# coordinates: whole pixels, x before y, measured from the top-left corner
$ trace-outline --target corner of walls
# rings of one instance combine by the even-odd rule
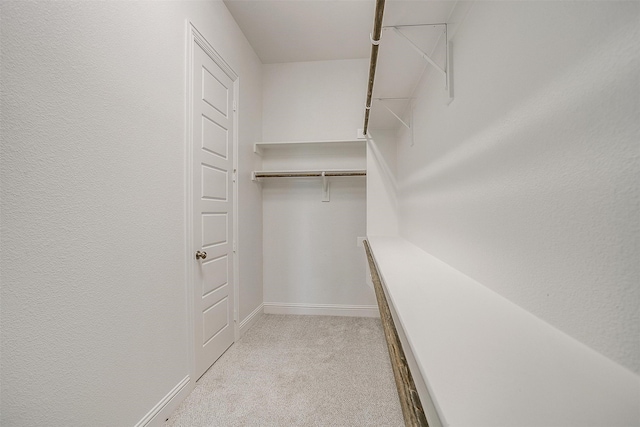
[[[367,140],[367,236],[382,235],[393,236],[398,235],[397,178],[397,150],[396,146],[397,136],[395,131],[389,130],[370,130]]]
[[[263,183],[264,241],[264,280],[265,312],[362,315],[376,303],[372,289],[367,285],[364,253],[358,245],[358,237],[366,236],[366,192],[362,178],[336,178],[331,180],[330,201],[323,204],[320,182],[313,180],[273,180]],[[368,59],[345,60],[268,64],[263,65],[263,136],[265,141],[303,141],[356,140],[358,128],[362,127],[363,97],[366,86],[368,67]],[[264,167],[282,167],[295,169],[344,168],[360,169],[366,166],[364,149],[350,150],[346,156],[332,148],[318,151],[318,156],[283,156],[277,160],[264,158]]]
[[[262,192],[260,186],[252,181],[252,171],[260,169],[262,161],[253,151],[254,143],[262,140],[262,64],[253,51],[253,56],[250,62],[244,68],[246,73],[244,79],[241,75],[241,93],[239,107],[239,121],[244,127],[245,132],[240,134],[239,145],[238,184],[239,198],[238,208],[239,212],[238,260],[239,264],[239,307],[240,335],[244,334],[242,324],[247,322],[251,323],[255,313],[263,304],[263,281],[262,272],[263,268],[262,233],[263,222],[262,201]]]
[[[256,309],[242,320],[239,326],[239,334],[241,338],[253,325],[257,323],[265,312],[264,303],[260,303]]]

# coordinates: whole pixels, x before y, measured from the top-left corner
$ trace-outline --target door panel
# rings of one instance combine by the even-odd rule
[[[227,213],[221,213],[219,214],[202,214],[202,228],[203,232],[202,239],[202,248],[211,249],[207,247],[215,245],[228,243],[228,228]]]
[[[224,72],[214,63],[213,67],[209,67],[208,64],[203,65],[202,70],[202,79],[203,83],[202,88],[202,99],[225,117],[227,117],[229,109],[227,96],[230,92],[230,81]]]
[[[233,190],[232,185],[233,155],[233,81],[197,43],[193,41],[192,88],[192,129],[193,213],[193,253],[204,251],[207,255],[206,259],[193,259],[195,308],[194,320],[195,334],[196,378],[200,377],[226,350],[234,341],[233,304],[233,254],[232,250]]]
[[[211,292],[228,283],[227,268],[228,270],[228,257],[225,255],[219,258],[204,262],[202,265],[203,274],[202,289],[202,296],[206,296]]]
[[[229,326],[229,322],[227,316],[229,309],[228,302],[228,298],[224,298],[203,312],[203,342],[206,344],[225,328]]]
[[[228,147],[224,142],[228,139],[227,130],[217,123],[205,116],[204,115],[202,130],[202,142],[203,144],[202,148],[225,159],[227,158],[227,153]]]
[[[222,170],[203,164],[202,166],[202,199],[215,199],[223,201],[227,201],[227,179],[229,171],[227,170]]]

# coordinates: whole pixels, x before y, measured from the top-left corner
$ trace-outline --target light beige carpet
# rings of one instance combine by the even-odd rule
[[[244,336],[225,353],[201,379],[194,390],[167,421],[166,427],[227,426],[404,426],[403,420],[380,319],[342,317],[265,315]]]

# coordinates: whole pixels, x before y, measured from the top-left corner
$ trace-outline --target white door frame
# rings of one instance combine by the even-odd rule
[[[239,325],[238,316],[239,298],[238,275],[238,177],[238,113],[239,77],[235,72],[202,35],[191,22],[187,20],[186,95],[185,139],[186,143],[185,152],[185,246],[185,275],[187,306],[187,352],[189,360],[189,372],[191,380],[196,381],[195,344],[194,332],[195,324],[194,313],[195,309],[194,302],[194,255],[191,249],[193,245],[193,168],[192,164],[193,148],[192,122],[193,114],[193,100],[192,96],[193,82],[193,69],[194,43],[198,44],[207,54],[229,77],[233,82],[234,103],[233,114],[233,125],[234,129],[232,142],[233,162],[233,249],[232,264],[234,273],[232,283],[234,299],[233,316],[234,343],[239,339]]]

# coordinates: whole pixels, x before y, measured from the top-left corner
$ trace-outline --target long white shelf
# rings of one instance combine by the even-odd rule
[[[430,425],[461,426],[623,426],[640,425],[640,377],[548,324],[402,238],[369,236],[369,241],[405,351]]]
[[[365,149],[366,145],[366,140],[362,139],[355,140],[334,140],[312,141],[293,141],[271,142],[262,142],[254,143],[254,154],[263,155],[266,150],[275,149],[299,149],[304,150],[322,148],[342,148],[340,147],[360,148]]]

